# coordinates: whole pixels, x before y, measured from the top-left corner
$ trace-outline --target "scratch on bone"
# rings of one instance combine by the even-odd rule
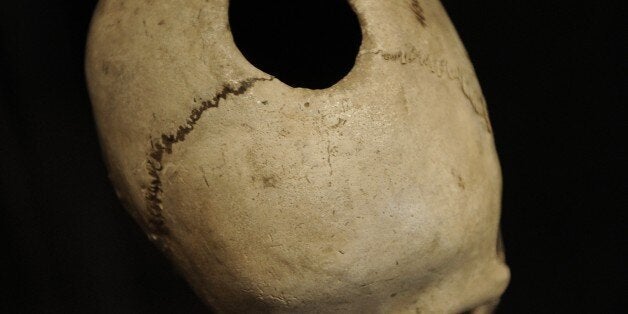
[[[150,150],[146,162],[146,166],[148,174],[151,178],[149,187],[145,193],[146,205],[147,210],[150,215],[149,222],[149,229],[156,234],[167,234],[168,230],[165,224],[163,214],[162,187],[161,172],[163,168],[162,161],[165,154],[171,154],[173,145],[184,141],[189,134],[193,131],[195,126],[204,113],[211,108],[217,108],[222,100],[224,100],[229,96],[237,96],[243,94],[259,81],[270,81],[274,79],[272,76],[268,78],[250,78],[239,82],[234,86],[227,84],[223,85],[222,89],[214,95],[211,99],[202,101],[200,106],[193,109],[184,124],[180,125],[175,133],[164,133],[155,139],[151,139]]]
[[[410,7],[412,11],[417,19],[417,20],[423,27],[427,26],[425,13],[423,8],[419,2],[419,0],[411,0]]]

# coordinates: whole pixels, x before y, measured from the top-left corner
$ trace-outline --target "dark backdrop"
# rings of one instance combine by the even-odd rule
[[[500,306],[499,313],[615,313],[626,295],[625,222],[619,211],[626,209],[625,173],[621,163],[626,160],[626,141],[619,131],[627,122],[625,112],[626,64],[625,33],[619,31],[626,17],[618,6],[603,2],[551,1],[488,1],[444,0],[474,63],[488,103],[504,174],[503,229],[507,258],[514,276]],[[115,198],[101,159],[84,80],[83,67],[85,36],[95,0],[7,0],[0,4],[0,204],[2,243],[0,281],[6,290],[0,296],[0,313],[204,313],[204,308],[177,273],[143,235]]]

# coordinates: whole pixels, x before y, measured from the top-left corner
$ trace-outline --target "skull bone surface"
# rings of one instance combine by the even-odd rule
[[[501,188],[501,175],[485,101],[465,51],[440,2],[436,0],[349,0],[361,24],[362,42],[352,70],[336,84],[324,89],[294,88],[251,64],[237,48],[229,27],[228,0],[193,0],[141,1],[101,0],[95,13],[88,42],[86,68],[93,109],[110,175],[120,198],[154,243],[167,254],[207,305],[221,312],[329,312],[454,313],[472,310],[489,312],[509,283],[509,271],[498,243]]]

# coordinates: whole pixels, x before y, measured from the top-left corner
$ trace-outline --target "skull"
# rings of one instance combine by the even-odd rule
[[[109,172],[118,196],[151,239],[170,258],[198,294],[209,305],[221,312],[362,312],[425,313],[490,312],[509,282],[509,271],[498,243],[501,188],[501,173],[483,95],[465,51],[440,2],[436,0],[349,0],[361,26],[362,42],[350,72],[333,85],[320,89],[293,87],[250,63],[236,46],[229,27],[228,0],[199,0],[141,1],[101,0],[95,13],[88,42],[86,68],[93,108]]]

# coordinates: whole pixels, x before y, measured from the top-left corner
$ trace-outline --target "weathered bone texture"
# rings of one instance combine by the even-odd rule
[[[111,179],[121,200],[147,233],[181,271],[199,296],[219,312],[258,312],[453,313],[465,311],[490,312],[509,282],[509,271],[498,248],[498,225],[500,212],[501,174],[485,103],[471,63],[443,7],[437,0],[350,0],[363,31],[363,42],[353,70],[335,86],[320,90],[293,88],[252,66],[236,47],[228,27],[228,0],[193,0],[143,1],[101,0],[95,13],[88,44],[86,67],[93,108]]]

